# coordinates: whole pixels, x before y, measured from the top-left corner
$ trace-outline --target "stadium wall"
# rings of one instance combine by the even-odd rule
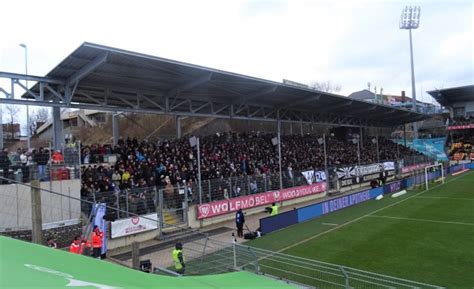
[[[260,219],[260,230],[265,234],[299,223],[306,221],[346,208],[375,198],[381,194],[387,194],[397,192],[412,186],[415,185],[424,184],[424,174],[419,174],[419,176],[412,176],[396,181],[388,183],[381,187],[357,192],[314,204],[290,211],[275,216],[271,216]],[[445,169],[445,174],[451,174],[467,167],[474,169],[474,164],[470,164],[470,166],[462,165],[456,165]],[[440,172],[428,173],[428,177],[430,180],[440,176]]]
[[[50,224],[54,226],[59,226],[61,222],[73,220],[79,221],[81,213],[80,194],[80,179],[46,182],[40,182],[41,189],[49,190],[64,195],[64,196],[41,190],[42,213],[43,229],[51,228]],[[6,185],[0,185],[0,231],[31,230],[32,222],[31,189],[27,186],[19,184],[10,184]],[[75,198],[77,198],[72,200],[69,196]]]

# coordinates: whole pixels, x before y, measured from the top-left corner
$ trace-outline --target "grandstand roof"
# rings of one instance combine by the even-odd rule
[[[445,106],[449,106],[457,102],[474,101],[474,85],[469,85],[467,86],[463,86],[444,89],[438,90],[428,91],[429,94],[438,101],[441,105]]]
[[[385,105],[370,103],[333,94],[219,70],[162,58],[85,42],[74,51],[45,76],[47,80],[57,80],[48,84],[50,89],[42,89],[39,83],[32,89],[32,93],[26,94],[22,97],[32,99],[34,95],[41,95],[44,101],[55,105],[64,104],[71,107],[118,111],[132,111],[193,116],[220,117],[240,119],[275,120],[279,118],[283,121],[362,126],[391,126],[426,119],[427,115]],[[54,94],[54,90],[63,92]]]

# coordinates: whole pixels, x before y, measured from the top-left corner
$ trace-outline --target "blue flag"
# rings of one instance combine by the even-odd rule
[[[93,223],[93,224],[98,226],[103,233],[103,244],[101,254],[105,254],[107,250],[106,235],[106,222],[104,218],[104,217],[106,213],[106,204],[104,203],[99,203],[94,205],[94,213],[95,217]]]

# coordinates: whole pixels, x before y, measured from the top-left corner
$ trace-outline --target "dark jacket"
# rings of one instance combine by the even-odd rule
[[[0,167],[3,168],[9,168],[9,167],[11,164],[11,162],[6,152],[1,151],[0,154]]]
[[[242,211],[237,211],[236,216],[236,224],[243,224],[245,223],[245,219],[244,215]]]

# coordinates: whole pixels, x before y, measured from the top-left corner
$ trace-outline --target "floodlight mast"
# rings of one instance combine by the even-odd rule
[[[412,97],[412,110],[416,112],[416,90],[415,86],[414,63],[413,54],[412,33],[412,29],[417,29],[419,26],[421,9],[420,6],[406,6],[403,10],[401,16],[399,27],[400,29],[404,29],[409,31],[410,54],[411,64],[411,75]],[[413,128],[414,138],[418,137],[417,125],[414,121]]]

